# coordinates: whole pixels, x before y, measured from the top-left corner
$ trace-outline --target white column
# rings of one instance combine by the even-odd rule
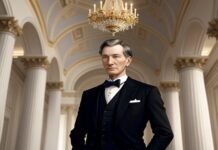
[[[0,17],[0,141],[1,143],[2,129],[3,129],[4,117],[6,101],[8,87],[10,76],[11,68],[13,57],[13,51],[16,38],[16,36],[20,35],[21,34],[21,30],[17,23],[17,21],[15,21],[13,17]]]
[[[57,150],[58,148],[59,127],[60,119],[61,101],[61,96],[62,92],[61,89],[63,86],[63,82],[49,82],[47,83],[48,95],[49,98],[48,103],[48,113],[46,129],[45,140],[44,150]]]
[[[165,105],[167,114],[172,128],[174,134],[174,138],[173,140],[168,147],[167,150],[183,150],[183,144],[182,133],[181,118],[181,114],[179,100],[179,89],[178,82],[174,81],[167,81],[169,82],[164,81],[166,82],[161,82],[161,84],[160,85],[163,92],[164,100]]]
[[[66,147],[66,140],[67,124],[67,115],[66,106],[61,105],[61,115],[60,122],[59,135],[58,150],[67,150]],[[63,95],[64,97],[64,94]]]
[[[183,117],[184,125],[184,150],[214,150],[214,146],[212,137],[212,133],[210,120],[206,92],[205,88],[204,77],[202,67],[206,62],[207,59],[204,57],[199,58],[178,58],[175,64],[179,72],[180,79],[181,95],[181,100]]]
[[[66,141],[66,150],[71,150],[72,148],[69,135],[70,135],[71,129],[72,131],[73,117],[73,111],[74,107],[72,106],[68,106],[67,111],[67,126]]]
[[[41,142],[42,123],[43,119],[44,102],[46,79],[47,74],[46,67],[48,64],[47,58],[45,57],[21,57],[21,59],[27,67],[25,80],[24,89],[24,102],[23,111],[21,117],[20,125],[18,130],[17,145],[16,150],[40,150]]]

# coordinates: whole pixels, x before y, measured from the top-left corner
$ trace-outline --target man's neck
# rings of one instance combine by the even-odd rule
[[[124,75],[116,77],[113,77],[109,76],[109,79],[114,81],[115,80],[123,78],[126,78],[127,76],[125,73]]]

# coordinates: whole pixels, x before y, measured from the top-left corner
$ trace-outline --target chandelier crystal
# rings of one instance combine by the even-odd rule
[[[99,30],[108,32],[112,33],[113,37],[115,34],[115,33],[133,28],[138,22],[138,14],[136,8],[133,8],[133,3],[129,4],[126,2],[125,1],[125,5],[122,0],[105,0],[104,5],[102,1],[100,1],[100,4],[98,8],[95,3],[94,5],[93,3],[93,10],[91,9],[89,9],[88,19],[90,24],[95,28],[99,29]]]

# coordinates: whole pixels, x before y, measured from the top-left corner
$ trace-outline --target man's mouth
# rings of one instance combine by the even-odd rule
[[[116,68],[107,68],[107,70],[114,70]]]

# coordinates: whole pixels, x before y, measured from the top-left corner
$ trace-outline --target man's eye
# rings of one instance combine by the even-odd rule
[[[117,55],[112,56],[115,58],[119,58],[121,56]]]
[[[107,56],[102,56],[103,59],[108,58]]]

